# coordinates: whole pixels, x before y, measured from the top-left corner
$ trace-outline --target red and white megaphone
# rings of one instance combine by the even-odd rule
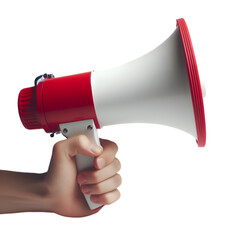
[[[184,19],[178,19],[176,29],[170,37],[158,47],[144,56],[121,66],[106,71],[95,71],[64,77],[56,78],[46,75],[36,79],[35,86],[20,91],[18,102],[19,112],[22,123],[28,129],[38,129],[42,128],[48,133],[61,132],[64,136],[69,137],[80,134],[84,134],[100,145],[96,128],[101,128],[108,125],[124,123],[156,123],[178,128],[190,134],[197,140],[198,146],[203,147],[206,141],[206,132],[203,99],[205,89],[201,87],[195,56],[188,29]],[[78,171],[93,167],[93,158],[80,155],[75,158]],[[92,202],[89,195],[85,195],[88,204],[91,209],[102,207]]]

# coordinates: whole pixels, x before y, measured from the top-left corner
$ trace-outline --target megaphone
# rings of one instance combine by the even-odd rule
[[[200,82],[196,60],[189,32],[184,19],[178,19],[176,29],[169,38],[154,50],[143,56],[124,65],[103,71],[93,71],[80,74],[56,78],[52,75],[45,74],[36,78],[34,87],[27,88],[20,91],[18,101],[19,115],[24,126],[28,129],[38,129],[42,128],[48,133],[61,132],[64,136],[69,137],[80,134],[84,134],[100,145],[96,129],[109,125],[127,123],[157,123],[177,128],[191,134],[196,140],[199,147],[204,147],[206,140],[206,130],[203,99],[205,91]],[[76,158],[77,171],[81,171],[93,167],[93,158],[79,155]],[[91,202],[89,194],[85,196],[90,209],[96,209],[102,206]]]

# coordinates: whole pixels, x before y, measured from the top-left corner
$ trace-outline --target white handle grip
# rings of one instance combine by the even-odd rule
[[[71,137],[82,134],[88,137],[91,142],[95,142],[97,145],[101,146],[100,143],[95,125],[93,120],[91,120],[93,119],[75,122],[60,124],[60,130],[63,135],[68,138]],[[78,154],[76,157],[76,164],[77,170],[78,172],[89,169],[94,167],[93,162],[94,164],[94,157],[81,155],[82,154]],[[86,195],[84,195],[89,207],[91,210],[95,210],[101,207],[102,207],[102,205],[94,203],[90,200],[90,195],[84,194]]]

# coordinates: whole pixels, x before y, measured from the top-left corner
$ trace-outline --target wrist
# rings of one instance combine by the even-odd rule
[[[26,197],[25,200],[29,203],[29,207],[32,206],[32,211],[48,212],[52,212],[53,206],[53,201],[51,193],[50,195],[49,187],[46,180],[45,179],[46,173],[41,173],[43,174],[35,174],[36,180],[30,187],[28,192],[25,197]]]
[[[52,208],[52,203],[48,188],[45,179],[45,173],[43,174],[22,173],[6,171],[1,171],[0,178],[0,213],[28,212],[37,211],[46,212],[50,212]]]

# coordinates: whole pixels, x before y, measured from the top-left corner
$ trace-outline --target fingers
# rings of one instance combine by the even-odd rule
[[[116,201],[120,198],[120,193],[117,188],[121,185],[122,181],[121,176],[117,173],[121,168],[120,162],[115,156],[118,150],[118,148],[116,144],[110,141],[106,140],[101,140],[101,144],[103,147],[103,152],[99,156],[95,158],[94,165],[96,169],[94,170],[83,171],[78,174],[77,180],[80,186],[82,193],[86,194],[91,195],[91,201],[100,204],[107,205],[112,203]],[[99,160],[102,161],[99,165]]]
[[[121,185],[122,181],[121,177],[120,175],[116,173],[120,170],[120,163],[118,159],[115,159],[112,164],[109,165],[103,169],[99,170],[92,171],[88,171],[91,172],[91,176],[89,177],[90,174],[86,175],[85,184],[80,185],[82,193],[86,194],[91,195],[90,200],[95,203],[104,205],[108,205],[116,201],[120,198],[120,193],[118,189],[117,188]],[[106,179],[102,181],[101,182],[102,179]],[[88,184],[91,182],[93,184]],[[103,174],[105,173],[106,175]]]
[[[110,192],[118,188],[121,184],[122,180],[121,181],[121,176],[118,174],[116,174],[116,175],[102,182],[95,184],[85,184],[81,186],[81,190],[84,194],[88,194],[92,195],[97,194],[101,194],[105,193]]]
[[[117,190],[114,190],[114,191],[103,194],[97,195],[92,195],[90,198],[92,202],[99,204],[107,205],[111,204],[116,201],[120,198],[120,194],[119,190],[115,189]]]
[[[68,156],[73,157],[77,155],[77,154],[81,154],[87,156],[97,156],[101,154],[103,150],[102,147],[98,146],[97,144],[93,143],[84,135],[77,135],[79,136],[72,137],[68,139],[61,141],[55,144],[54,148],[60,149],[64,149],[65,152]]]
[[[110,204],[116,201],[120,198],[120,193],[117,188],[121,185],[122,181],[121,177],[118,173],[121,167],[120,161],[114,157],[119,149],[115,143],[108,140],[101,140],[101,147],[91,142],[87,137],[83,135],[79,135],[60,142],[56,144],[56,148],[64,150],[67,155],[72,158],[78,154],[81,154],[87,156],[95,156],[94,163],[95,170],[83,171],[79,173],[78,172],[77,181],[80,185],[81,191],[83,194],[87,194],[91,195],[91,200],[96,203],[103,204],[103,205]]]
[[[119,160],[116,158],[114,158],[114,159],[110,164],[103,168],[99,170],[97,170],[83,171],[78,174],[77,180],[79,184],[96,184],[101,182],[113,176],[121,169],[121,165]]]

